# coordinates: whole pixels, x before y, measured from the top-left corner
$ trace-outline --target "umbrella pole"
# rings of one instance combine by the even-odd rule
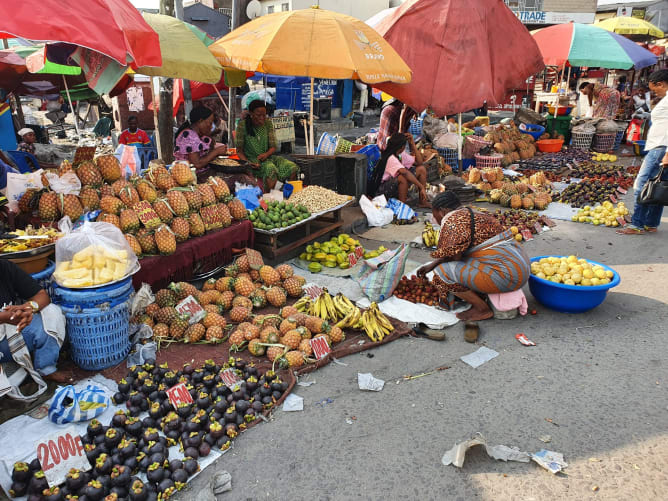
[[[69,105],[74,117],[74,122],[76,134],[79,135],[80,133],[79,131],[77,115],[73,107],[71,98],[70,94],[66,80],[65,75],[62,75],[63,80]]]
[[[227,104],[220,93],[218,89],[214,86],[214,88],[225,109],[229,117],[229,108]]]
[[[463,165],[462,158],[462,144],[463,140],[462,121],[462,116],[460,112],[458,115],[458,125],[460,138],[459,136],[458,141],[458,171],[461,173]]]
[[[151,86],[153,106],[153,112],[155,132],[154,136],[156,141],[156,146],[159,159],[162,156],[161,143],[159,126],[158,111],[158,105],[156,95],[156,88],[159,89],[159,82],[156,82],[156,77],[151,77]]]
[[[309,155],[314,155],[314,117],[313,113],[314,99],[314,79],[315,78],[311,77],[310,84],[310,151]]]
[[[229,100],[228,115],[228,146],[234,147],[235,143],[235,139],[232,126],[233,125],[232,108],[232,104],[234,88],[232,87],[228,87],[228,96]]]

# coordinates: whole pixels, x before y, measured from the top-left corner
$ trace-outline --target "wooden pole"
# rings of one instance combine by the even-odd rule
[[[158,97],[155,93],[159,93],[160,84],[155,77],[151,77],[151,86],[153,106],[153,110],[154,122],[156,146],[158,157],[162,159],[161,141],[160,134],[159,122],[158,117]]]
[[[310,155],[314,155],[314,115],[313,111],[314,101],[314,79],[315,78],[311,77],[310,84],[310,151],[307,147]]]
[[[458,127],[459,131],[458,146],[458,171],[461,173],[463,167],[462,152],[463,133],[462,128],[462,115],[460,112],[458,115]]]

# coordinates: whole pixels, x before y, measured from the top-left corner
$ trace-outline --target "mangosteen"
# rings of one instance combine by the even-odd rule
[[[135,417],[127,417],[125,424],[125,431],[130,435],[135,437],[140,435],[142,430],[142,423]]]
[[[97,446],[99,446],[104,445],[105,441],[105,437],[104,433],[103,433],[96,435],[93,439],[93,444]]]
[[[172,479],[175,483],[176,484],[185,484],[187,481],[189,475],[187,471],[184,469],[177,469],[179,470],[174,470],[172,473]]]
[[[194,385],[198,384],[202,382],[205,375],[206,375],[204,371],[201,369],[197,369],[192,373],[191,378],[192,384]]]
[[[118,495],[117,493],[109,492],[111,493],[106,496],[105,495],[104,501],[118,501]]]
[[[119,465],[123,463],[124,459],[123,457],[117,449],[115,449],[115,452],[111,455],[110,460],[111,458],[112,465]]]
[[[95,461],[94,469],[95,467],[95,472],[98,476],[105,475],[109,474],[112,470],[113,464],[110,457],[106,453],[102,453]]]
[[[207,433],[202,440],[210,446],[213,447],[215,444],[217,439],[212,436],[211,433]]]
[[[129,490],[129,496],[130,500],[135,501],[146,501],[148,493],[145,484],[140,480],[138,479],[133,481]]]
[[[164,473],[165,473],[164,469],[160,464],[156,462],[151,464],[148,469],[146,475],[149,482],[156,484],[160,482],[164,477]]]
[[[197,448],[193,447],[189,447],[184,450],[184,454],[187,456],[194,458],[199,458],[199,452]]]
[[[148,412],[150,417],[156,420],[159,420],[163,415],[163,411],[161,405],[157,402],[153,402],[150,407]]]
[[[187,363],[185,364],[184,364],[182,369],[182,373],[186,375],[192,375],[195,369],[191,364]]]
[[[25,483],[29,481],[30,477],[30,467],[27,463],[23,462],[15,462],[12,473],[12,480],[16,482],[20,482]]]
[[[43,495],[45,501],[61,501],[63,498],[61,490],[58,486],[56,486],[46,489],[42,493],[42,497]]]
[[[282,392],[278,391],[274,391],[272,392],[272,396],[275,400],[279,400],[281,398],[282,394]]]
[[[114,404],[119,405],[127,401],[127,397],[128,398],[126,394],[121,392],[118,392],[113,395],[112,400]]]
[[[265,407],[270,404],[273,404],[273,400],[271,396],[263,396],[261,400],[262,403]]]
[[[103,432],[103,427],[101,423],[96,419],[92,419],[94,420],[91,420],[87,427],[87,433],[90,438],[94,437],[98,435]]]
[[[117,498],[122,499],[124,499],[128,497],[129,493],[130,482],[125,486],[113,486],[110,491],[110,494],[116,494]]]
[[[128,406],[128,414],[133,417],[137,417],[143,412],[141,407],[137,406]]]
[[[121,465],[113,466],[110,477],[112,486],[129,486],[131,479],[131,472],[130,468]]]
[[[232,423],[236,422],[236,417],[237,415],[236,410],[234,404],[227,409],[225,413],[224,418],[225,423]]]
[[[176,411],[179,416],[179,417],[184,418],[188,417],[190,415],[192,408],[190,404],[184,403],[180,403],[182,404],[179,404]]]
[[[87,485],[85,489],[85,494],[89,500],[93,501],[97,501],[103,498],[104,494],[104,489],[102,483],[96,480],[91,480]]]
[[[154,442],[158,441],[159,436],[158,431],[157,429],[150,427],[146,429],[145,428],[143,435],[144,440],[148,442],[152,441]]]
[[[112,418],[111,424],[115,427],[118,428],[124,428],[126,421],[128,417],[126,412],[120,410],[116,412]]]
[[[216,441],[216,446],[223,451],[227,450],[231,445],[232,439],[226,435],[225,435],[220,438]]]
[[[255,376],[250,376],[246,382],[246,390],[251,393],[252,393],[258,388],[258,384],[257,379]]]
[[[157,490],[161,493],[161,499],[168,499],[174,492],[176,490],[174,482],[170,479],[166,478],[159,482],[157,486]]]
[[[131,387],[131,383],[130,383],[124,378],[119,382],[117,386],[118,392],[125,394],[129,393]]]
[[[84,450],[89,461],[92,464],[100,453],[101,453],[94,444],[87,444],[84,446]]]
[[[235,423],[239,426],[241,426],[244,422],[244,416],[243,414],[238,412],[237,415],[237,417]]]
[[[200,393],[196,401],[196,404],[198,408],[202,409],[206,409],[211,405],[211,401],[209,396],[207,393],[203,392],[201,393]]]
[[[159,392],[156,390],[153,391],[147,395],[147,398],[149,402],[155,402],[160,403],[159,400]]]
[[[123,434],[121,431],[115,428],[109,428],[105,434],[105,438],[104,442],[105,446],[111,450],[117,446],[120,442],[122,438]]]
[[[266,381],[270,381],[276,378],[276,373],[272,370],[270,370],[265,372],[264,376],[263,376]]]
[[[144,472],[147,470],[151,463],[150,459],[146,454],[142,452],[137,457],[138,462],[139,470]]]
[[[142,402],[146,399],[145,398],[140,392],[134,391],[129,394],[128,402],[129,400],[130,405],[136,407],[140,407]]]
[[[27,483],[25,482],[15,480],[12,483],[9,491],[9,495],[14,498],[18,497],[22,497],[26,495],[28,487]]]
[[[260,387],[260,394],[262,397],[266,397],[271,395],[272,391],[271,387],[267,382]]]
[[[261,412],[263,410],[263,406],[261,402],[262,401],[256,400],[255,399],[251,405],[252,409],[257,412]]]
[[[209,427],[209,431],[210,435],[216,439],[217,439],[224,434],[224,430],[222,425],[218,422],[216,421],[212,421]]]
[[[209,455],[211,451],[211,446],[205,441],[200,444],[198,451],[200,456],[201,457],[205,457]]]
[[[165,461],[166,457],[164,452],[156,452],[154,453],[149,455],[150,464],[156,463],[160,463],[161,464]]]
[[[195,460],[192,456],[188,457],[188,456],[184,458],[183,465],[184,470],[188,473],[189,476],[194,474],[198,472],[200,468],[198,463],[196,459]]]
[[[111,479],[110,475],[102,475],[97,478],[97,482],[98,481],[102,484],[103,488],[103,492],[108,492],[111,488],[112,487],[111,483]]]
[[[130,457],[134,457],[137,452],[137,448],[134,442],[124,439],[119,443],[118,447],[120,454],[124,460]],[[120,464],[119,462],[115,464]]]
[[[245,413],[250,407],[250,403],[246,400],[240,400],[235,403],[235,408],[238,412]]]
[[[29,494],[41,495],[42,491],[43,491],[49,487],[45,476],[43,470],[38,470],[40,471],[35,472],[34,476],[29,480],[27,489]]]
[[[195,433],[191,433],[186,441],[187,443],[186,447],[199,447],[202,441],[202,437],[200,433],[194,432]]]
[[[131,472],[133,472],[137,471],[139,467],[139,463],[136,457],[133,456],[126,459],[123,463],[123,465],[127,467]]]
[[[176,441],[178,440],[180,434],[178,430],[168,430],[165,434],[167,438],[171,440]]]
[[[189,433],[198,432],[201,428],[200,419],[195,417],[194,417],[186,423],[186,431]]]

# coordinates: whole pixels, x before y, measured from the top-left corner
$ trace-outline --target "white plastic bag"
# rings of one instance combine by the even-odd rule
[[[367,218],[369,226],[384,226],[392,222],[394,215],[393,210],[385,208],[386,200],[382,205],[374,203],[380,198],[378,197],[374,198],[373,202],[363,195],[359,200],[360,207]],[[381,195],[382,199],[385,200],[385,197]]]
[[[109,223],[86,221],[78,228],[59,239],[56,244],[56,269],[53,276],[57,283],[63,287],[76,288],[106,285],[118,281],[135,272],[140,268],[136,256],[121,232],[117,227]]]
[[[50,188],[55,192],[61,194],[68,194],[79,195],[82,186],[80,180],[74,172],[67,172],[60,176],[54,172],[47,172],[45,176],[49,183]]]
[[[120,144],[113,155],[120,161],[122,175],[127,178],[137,175],[141,169],[141,161],[137,147],[128,145]]]
[[[39,170],[34,172],[22,174],[18,173],[8,172],[7,176],[6,197],[8,201],[8,209],[13,212],[18,212],[18,202],[27,189],[31,188],[38,189],[42,189],[43,185],[41,177],[43,170]]]

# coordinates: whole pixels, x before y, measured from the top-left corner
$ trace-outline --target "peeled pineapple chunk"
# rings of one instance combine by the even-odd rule
[[[128,252],[123,249],[112,249],[97,245],[92,245],[74,254],[71,261],[63,261],[57,264],[54,276],[62,286],[73,288],[84,287],[104,284],[121,279],[125,276],[128,266]]]

